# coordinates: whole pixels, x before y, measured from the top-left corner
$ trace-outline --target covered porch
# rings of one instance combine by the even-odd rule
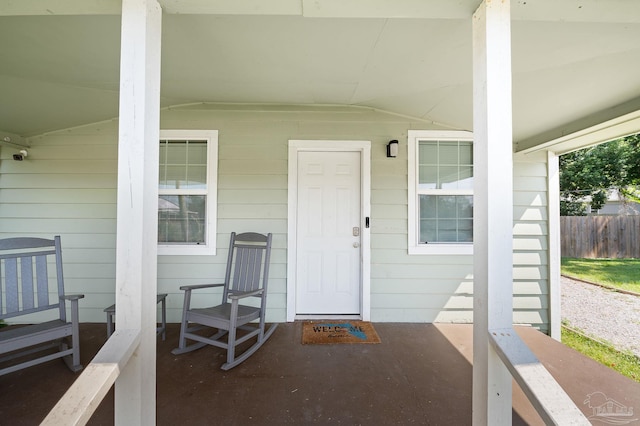
[[[613,5],[591,0],[582,5],[549,1],[515,3],[483,1],[376,2],[372,5],[350,2],[279,1],[268,7],[251,2],[113,0],[108,2],[2,3],[11,39],[33,39],[14,35],[42,27],[49,15],[61,15],[32,46],[11,43],[2,81],[11,109],[1,116],[0,135],[5,146],[32,149],[33,175],[47,170],[74,207],[79,197],[68,189],[107,189],[102,199],[88,202],[83,239],[92,241],[98,227],[107,236],[98,249],[109,255],[108,275],[95,293],[87,318],[106,305],[100,297],[115,295],[120,327],[85,372],[50,420],[53,425],[64,421],[55,416],[71,412],[89,414],[106,393],[108,397],[92,421],[107,413],[115,424],[196,423],[191,414],[238,424],[337,420],[365,424],[378,407],[384,410],[371,423],[400,422],[509,424],[514,406],[516,423],[533,412],[516,385],[512,399],[511,374],[529,388],[528,399],[549,418],[586,423],[579,411],[590,392],[613,393],[598,380],[574,393],[571,388],[579,374],[592,378],[596,366],[583,367],[574,359],[563,365],[550,364],[535,343],[525,339],[542,361],[541,365],[512,331],[513,316],[514,284],[536,294],[532,304],[522,303],[520,310],[542,320],[556,339],[559,333],[557,192],[558,154],[637,131],[640,125],[637,83],[637,7],[620,0]],[[168,355],[176,336],[156,346],[155,303],[159,278],[166,278],[167,270],[158,272],[158,142],[160,129],[216,128],[199,125],[200,111],[161,121],[160,110],[181,115],[175,108],[213,102],[266,104],[305,113],[306,105],[364,107],[410,120],[400,131],[387,128],[349,139],[379,142],[404,137],[413,129],[473,130],[473,262],[449,261],[450,253],[440,250],[430,263],[441,261],[443,273],[462,265],[473,265],[473,310],[474,326],[449,326],[465,333],[459,344],[438,326],[379,325],[384,344],[374,347],[301,347],[296,336],[297,323],[286,324],[250,366],[222,375],[208,357],[196,363],[199,354],[178,359]],[[398,279],[389,273],[417,264],[429,269],[428,261],[407,260],[412,244],[422,245],[404,225],[415,215],[407,190],[411,164],[374,169],[374,212],[381,220],[368,227],[370,199],[362,197],[362,246],[374,245],[374,253],[361,252],[362,320],[383,318],[384,302],[370,317],[371,299],[386,301],[394,296]],[[45,169],[34,166],[41,140],[93,123],[117,118],[117,155],[89,188],[76,188],[82,176],[67,176],[69,161],[54,149]],[[226,145],[254,137],[281,149],[267,151],[275,166],[260,171],[273,177],[285,206],[293,206],[287,195],[284,146],[298,139],[339,139],[346,126],[307,126],[299,121],[288,127],[273,119],[236,137],[221,127]],[[2,232],[60,232],[61,224],[69,225],[67,233],[77,232],[75,215],[59,222],[46,215],[27,222],[19,207],[6,213]],[[74,23],[82,29],[68,38],[82,42],[69,57],[58,51],[50,56],[44,39],[56,47],[71,45],[57,36]],[[22,203],[25,168],[2,162],[14,195]],[[282,250],[291,250],[294,233],[286,225],[294,216],[276,208]],[[10,397],[35,416],[33,391],[12,387]],[[88,362],[105,341],[100,331],[84,335],[97,350],[82,350]],[[221,226],[236,226],[234,210],[222,202]],[[34,387],[54,399],[52,389],[70,385],[61,379],[52,384],[41,382]],[[76,278],[95,275],[90,263],[79,257]],[[250,149],[225,164],[220,177],[256,151]],[[608,396],[631,408],[636,390]],[[294,263],[284,260],[280,282],[290,284]],[[49,182],[36,184],[30,202],[48,194]],[[94,172],[84,152],[74,170]],[[425,301],[440,292],[441,277],[433,277],[434,291],[422,295]],[[263,134],[275,126],[281,135],[272,141]],[[389,181],[400,193],[398,198],[387,198]],[[541,335],[549,343],[555,358],[561,350],[558,344]],[[21,374],[20,387],[28,384],[32,369]],[[557,379],[567,396],[547,373],[568,375]],[[240,175],[222,182],[246,183]],[[280,288],[281,301],[293,292]],[[283,303],[276,315],[293,309]],[[610,66],[624,59],[629,67]],[[413,326],[417,336],[402,335]],[[180,382],[163,375],[177,373]],[[514,42],[512,72],[511,22]],[[341,121],[358,123],[346,114]],[[346,39],[355,42],[343,52]]]
[[[378,425],[403,424],[472,424],[472,325],[375,323],[375,327],[381,339],[381,344],[333,345],[301,345],[301,322],[280,324],[270,341],[248,361],[227,373],[219,369],[226,355],[223,350],[210,347],[189,354],[174,356],[169,352],[176,346],[179,324],[169,324],[166,341],[158,338],[157,357],[157,425],[226,423],[230,425],[301,424],[316,423]],[[600,392],[611,400],[630,409],[640,407],[640,384],[578,353],[530,327],[516,327],[519,334],[587,418],[594,414],[596,398],[585,404],[590,394]],[[5,397],[0,400],[0,418],[11,419],[12,425],[32,425],[41,422],[78,375],[72,374],[60,360],[0,377],[0,386]],[[81,325],[83,363],[87,364],[107,339],[104,324],[86,323]],[[544,424],[518,385],[513,383],[513,424]],[[110,391],[88,424],[105,425],[114,423],[113,391]]]

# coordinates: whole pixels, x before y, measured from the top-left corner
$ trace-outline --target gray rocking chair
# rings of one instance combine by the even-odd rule
[[[43,315],[42,322],[28,325],[9,328],[0,332],[0,362],[21,358],[22,362],[0,369],[0,376],[61,357],[73,372],[78,372],[83,368],[80,362],[79,329],[79,300],[85,297],[81,294],[66,294],[64,286],[61,238],[55,235],[54,240],[28,237],[10,238],[0,240],[0,320],[11,319],[19,323],[24,322],[30,323],[34,318],[28,315],[36,313]],[[48,351],[35,358],[32,354],[55,347],[55,352]],[[70,318],[67,318],[66,301],[70,301]],[[71,347],[67,342],[71,339]]]
[[[239,234],[231,233],[230,244],[225,279],[225,283],[182,286],[179,288],[185,291],[183,314],[178,348],[172,351],[173,355],[183,354],[210,345],[227,349],[227,362],[220,368],[228,370],[238,365],[258,350],[274,331],[278,324],[273,324],[265,331],[265,316],[271,241],[271,234],[245,233]],[[204,308],[191,308],[192,290],[223,286],[222,303],[216,306]],[[237,346],[257,336],[257,341],[237,357],[235,351]],[[261,299],[258,307],[240,304],[240,301],[250,296]],[[218,331],[209,337],[196,332],[209,328],[214,328]],[[187,339],[197,342],[189,345],[186,344]],[[242,330],[241,334],[237,335],[237,330]],[[248,324],[257,320],[256,324]]]

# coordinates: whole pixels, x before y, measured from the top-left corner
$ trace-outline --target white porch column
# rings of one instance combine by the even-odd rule
[[[117,380],[115,387],[115,424],[155,425],[156,417],[155,397],[156,393],[156,334],[157,246],[157,222],[159,147],[159,122],[161,31],[162,10],[156,0],[122,0],[122,12],[118,172],[116,270],[116,328],[141,330],[141,340],[140,345]]]
[[[509,0],[494,1],[484,0],[473,16],[473,34],[474,184],[474,323],[473,346],[473,425],[501,425],[512,424],[512,377],[490,344],[488,330],[512,327],[513,239],[513,184],[511,79],[510,8]]]
[[[550,333],[551,337],[559,341],[561,340],[561,261],[560,214],[560,181],[559,156],[548,150],[547,161],[548,181],[547,185],[548,223],[549,228],[548,233],[549,291],[549,310]]]

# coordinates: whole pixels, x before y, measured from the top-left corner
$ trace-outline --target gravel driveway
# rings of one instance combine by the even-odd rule
[[[640,297],[608,290],[597,286],[573,280],[565,277],[561,277],[562,292],[561,297],[562,319],[568,321],[569,325],[589,335],[611,343],[615,347],[620,350],[629,351],[640,357]]]

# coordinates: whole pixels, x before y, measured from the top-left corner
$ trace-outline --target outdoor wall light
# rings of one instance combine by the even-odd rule
[[[28,154],[27,150],[20,150],[19,153],[13,155],[13,160],[18,161],[23,161],[28,155]]]
[[[387,145],[387,157],[390,158],[396,158],[398,154],[398,150],[399,144],[398,140],[391,140]]]

